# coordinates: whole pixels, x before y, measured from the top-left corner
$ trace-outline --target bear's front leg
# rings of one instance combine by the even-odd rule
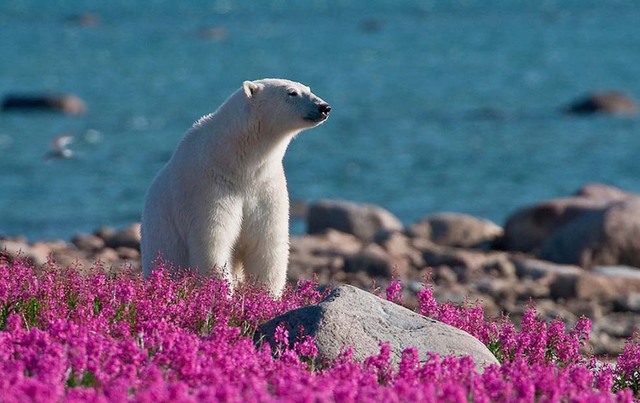
[[[195,217],[191,224],[188,237],[188,248],[189,262],[192,270],[196,270],[200,275],[207,276],[213,275],[227,281],[233,289],[232,267],[233,263],[232,259],[234,248],[240,233],[242,222],[242,201],[230,197],[223,199],[217,200],[207,208]]]
[[[280,297],[285,286],[289,255],[289,201],[285,183],[280,183],[281,186],[276,186],[268,190],[255,200],[255,204],[250,209],[245,208],[245,214],[241,238],[242,252],[241,258],[244,267],[245,277],[249,280],[265,286],[271,292],[274,297]]]

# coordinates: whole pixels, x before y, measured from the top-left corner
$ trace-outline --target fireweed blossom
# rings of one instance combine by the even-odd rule
[[[415,348],[404,350],[399,366],[390,364],[390,346],[381,343],[379,354],[356,363],[349,348],[331,362],[319,356],[312,338],[306,336],[290,342],[283,326],[276,338],[278,346],[254,346],[253,335],[260,324],[289,310],[320,302],[329,291],[320,292],[315,282],[305,281],[287,289],[280,300],[274,301],[267,292],[246,286],[230,296],[225,282],[199,278],[187,273],[171,278],[161,262],[151,278],[143,279],[125,268],[120,273],[107,273],[98,266],[81,274],[73,268],[60,268],[52,261],[37,270],[23,260],[0,260],[0,395],[3,402],[97,401],[180,402],[213,401],[347,401],[471,401],[475,402],[550,401],[629,402],[640,396],[640,343],[631,340],[615,365],[603,364],[579,351],[588,339],[591,323],[584,318],[568,331],[560,321],[542,322],[532,306],[526,311],[519,330],[506,318],[487,320],[480,306],[463,307],[436,303],[429,285],[419,293],[419,312],[465,330],[483,341],[503,364],[490,366],[480,375],[469,357],[457,358],[431,355],[422,363]],[[400,302],[401,284],[394,280],[384,295],[390,300]]]

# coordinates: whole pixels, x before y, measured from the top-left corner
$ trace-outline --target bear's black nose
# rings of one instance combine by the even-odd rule
[[[319,107],[319,111],[323,114],[328,115],[331,110],[331,106],[328,104],[320,104]]]

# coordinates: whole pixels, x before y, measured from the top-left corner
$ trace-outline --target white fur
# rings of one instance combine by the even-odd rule
[[[274,295],[280,295],[285,285],[289,251],[289,236],[288,232],[289,202],[282,160],[290,140],[301,131],[318,125],[327,117],[318,115],[319,106],[326,103],[312,93],[309,88],[299,83],[280,79],[247,81],[213,113],[203,117],[187,132],[170,160],[157,175],[147,194],[142,221],[142,260],[145,276],[149,275],[158,253],[177,268],[189,268],[203,275],[219,274],[233,285],[235,280],[247,276],[269,288]],[[314,117],[319,120],[309,121],[304,118]]]

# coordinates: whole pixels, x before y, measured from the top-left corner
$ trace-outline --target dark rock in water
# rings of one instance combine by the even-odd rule
[[[368,33],[375,33],[381,31],[384,27],[386,22],[382,19],[376,18],[366,18],[359,23],[361,31]]]
[[[200,30],[199,35],[200,38],[206,40],[221,41],[227,38],[228,32],[224,27],[218,26],[208,27]]]
[[[292,344],[300,334],[300,328],[304,329],[304,335],[313,335],[320,356],[331,359],[337,357],[344,348],[352,347],[354,359],[361,361],[370,356],[378,354],[380,350],[379,342],[388,342],[391,348],[391,359],[393,363],[398,364],[403,350],[410,347],[417,347],[422,362],[427,359],[426,353],[431,352],[441,355],[471,356],[480,372],[488,365],[499,364],[497,360],[484,344],[464,331],[420,315],[408,309],[351,286],[345,285],[337,288],[323,301],[317,305],[300,308],[281,315],[262,325],[256,335],[256,341],[264,339],[274,345],[274,335],[278,324],[284,323],[289,332],[289,340]]]
[[[4,97],[2,104],[2,110],[7,111],[17,110],[28,111],[52,111],[75,115],[83,114],[87,109],[84,101],[77,96],[72,94],[9,94]]]
[[[87,27],[100,25],[101,19],[99,15],[88,12],[72,15],[66,18],[67,22],[72,25],[81,26]]]
[[[441,213],[428,216],[410,227],[409,232],[412,237],[421,237],[426,238],[437,244],[458,247],[485,247],[489,246],[497,239],[502,236],[503,232],[502,228],[490,221],[459,213]]]
[[[328,229],[335,229],[339,231],[351,234],[362,240],[370,241],[374,240],[376,234],[380,231],[403,230],[402,224],[398,218],[388,211],[380,207],[374,205],[362,204],[344,201],[320,200],[309,205],[307,216],[307,232],[310,234],[317,234],[322,233]]]
[[[590,94],[571,103],[564,111],[572,114],[585,114],[602,113],[626,115],[635,115],[638,108],[636,102],[629,96],[621,92],[615,91],[606,91]]]

